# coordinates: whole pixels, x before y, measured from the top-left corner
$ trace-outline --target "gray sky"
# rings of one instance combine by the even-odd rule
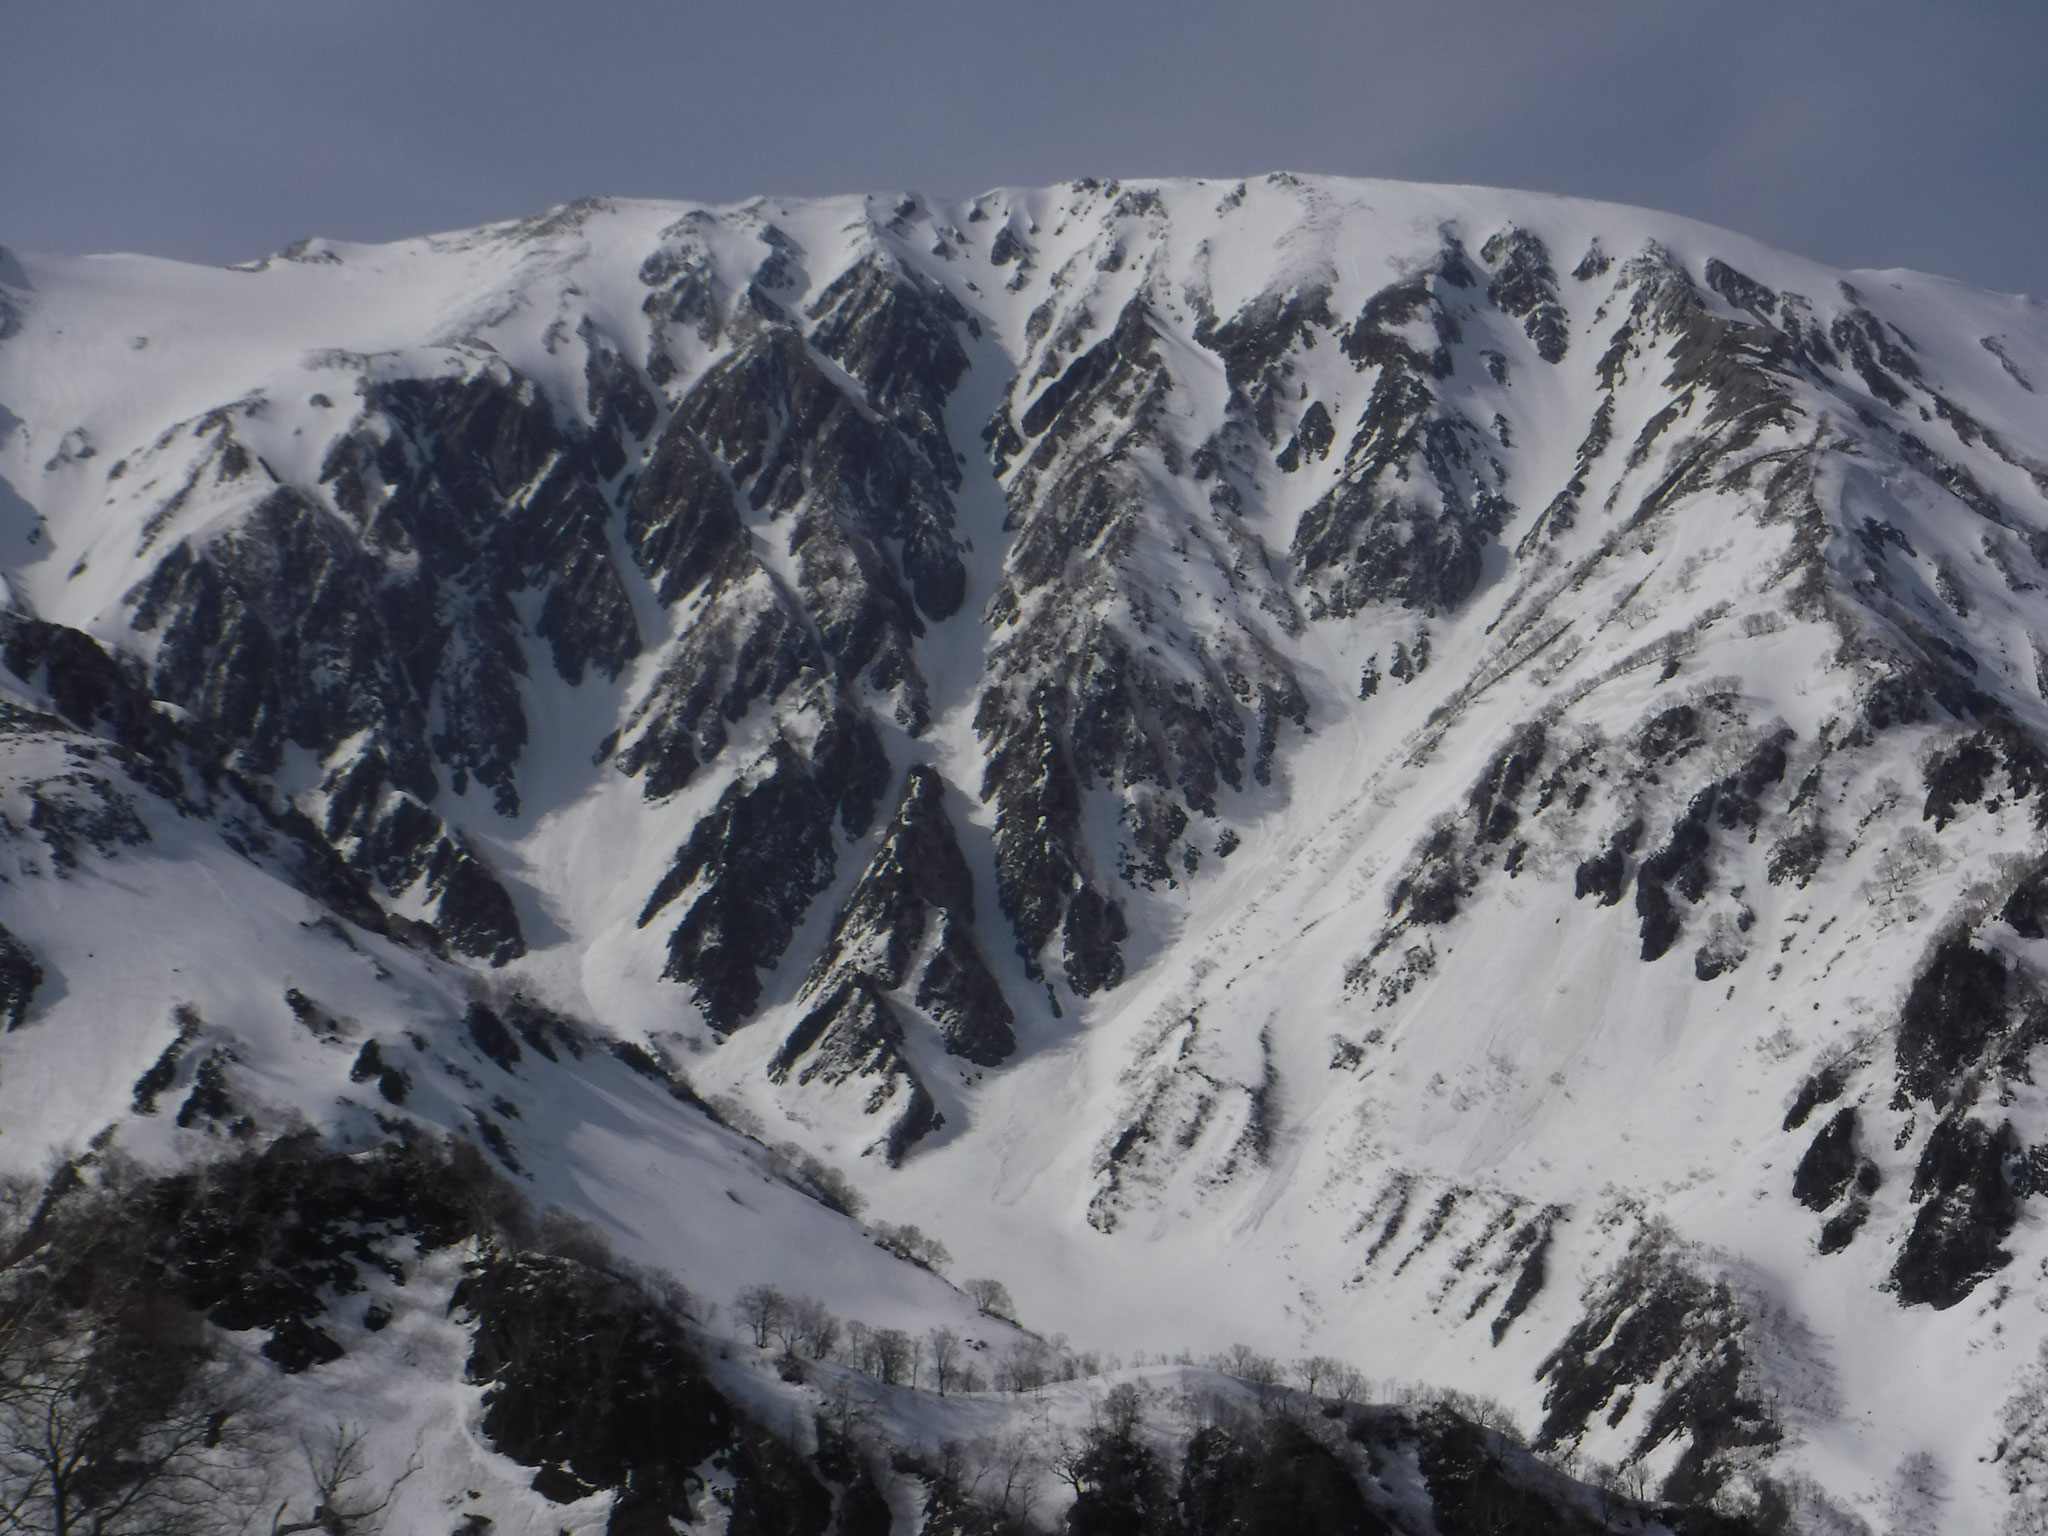
[[[1906,265],[2048,297],[2048,4],[2041,0],[1338,0],[1230,5],[1193,0],[951,0],[951,4],[805,0],[16,0],[0,6],[0,242],[31,250],[138,250],[221,263],[261,255],[308,234],[376,240],[510,217],[591,192],[699,199],[912,187],[943,195],[1085,175],[1248,174],[1276,168],[1539,188],[1678,210],[1841,265]]]

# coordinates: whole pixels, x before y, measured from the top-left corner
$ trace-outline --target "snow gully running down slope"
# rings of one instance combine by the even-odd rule
[[[1837,272],[1674,217],[1529,194],[1275,176],[1252,182],[1082,183],[951,203],[904,195],[695,207],[591,200],[517,223],[374,248],[312,240],[243,270],[114,257],[0,260],[0,546],[8,697],[0,1129],[18,1168],[100,1135],[160,1161],[294,1118],[366,1142],[384,1115],[468,1128],[552,1201],[713,1297],[762,1280],[830,1294],[881,1323],[954,1304],[787,1183],[726,1198],[752,1143],[675,1106],[677,1093],[813,1158],[1085,1348],[1316,1352],[1505,1401],[1543,1445],[1641,1465],[1670,1498],[1699,1503],[1796,1483],[1871,1522],[1937,1492],[1957,1530],[2034,1508],[2048,1314],[2048,1107],[2030,1073],[2048,1002],[2048,317],[2037,304],[1905,272]],[[569,1019],[618,1050],[545,1063],[476,1009]],[[519,1073],[459,1055],[502,1036]]]

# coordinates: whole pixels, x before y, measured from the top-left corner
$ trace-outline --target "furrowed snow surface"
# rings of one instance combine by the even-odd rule
[[[1985,1530],[2044,1508],[2030,1470],[2048,1306],[2048,1106],[2030,1068],[2047,1026],[2048,318],[2038,304],[1907,272],[1838,272],[1669,215],[1527,194],[1278,176],[1252,182],[1087,182],[948,203],[910,195],[692,206],[592,200],[514,224],[376,247],[316,241],[233,271],[126,256],[0,261],[0,564],[8,589],[4,926],[39,973],[0,1048],[0,1158],[25,1171],[100,1134],[155,1163],[300,1122],[367,1146],[398,1116],[477,1134],[533,1192],[714,1301],[772,1282],[877,1325],[1001,1329],[808,1193],[764,1144],[793,1143],[851,1181],[874,1221],[915,1222],[952,1252],[951,1274],[1000,1277],[1029,1325],[1095,1351],[1311,1353],[1504,1401],[1539,1442],[1642,1465],[1673,1499],[1741,1503],[1768,1481],[1861,1520]],[[493,1035],[477,1008],[555,1020]]]

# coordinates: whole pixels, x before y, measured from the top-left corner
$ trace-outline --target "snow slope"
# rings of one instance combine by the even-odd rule
[[[591,200],[528,221],[372,248],[312,240],[248,269],[19,254],[0,266],[0,543],[13,700],[62,715],[10,726],[4,922],[44,975],[0,1053],[0,1151],[22,1168],[102,1132],[158,1158],[190,1155],[242,1114],[368,1140],[392,1106],[351,1070],[369,1038],[413,1076],[405,1112],[491,1136],[536,1190],[713,1298],[767,1279],[883,1325],[974,1309],[769,1169],[762,1143],[792,1142],[841,1169],[880,1220],[917,1222],[953,1252],[953,1274],[1000,1276],[1033,1326],[1097,1350],[1315,1352],[1504,1400],[1539,1438],[1643,1465],[1671,1496],[1701,1502],[1796,1482],[1881,1529],[1902,1465],[1936,1463],[1953,1529],[2038,1507],[1994,1454],[2044,1338],[2048,1111],[2031,1076],[2048,942],[2035,900],[2047,764],[2048,320],[2038,304],[1904,272],[1837,272],[1682,219],[1563,198],[1280,175],[1253,182],[1081,183],[945,203],[910,194],[692,207]],[[587,1055],[490,1062],[466,1021],[517,996],[573,1021]],[[137,1115],[135,1084],[180,1033],[174,1004],[195,1016],[157,1116]],[[212,1051],[237,1109],[172,1123]],[[122,660],[96,697],[54,639],[70,631]],[[648,1051],[723,1127],[600,1043]],[[289,987],[338,1022],[325,1040],[284,1001]],[[137,746],[180,785],[134,784]]]

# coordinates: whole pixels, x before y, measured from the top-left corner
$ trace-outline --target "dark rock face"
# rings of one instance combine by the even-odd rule
[[[4,1015],[8,1032],[19,1027],[44,980],[43,969],[27,946],[9,930],[0,925],[0,1015]]]
[[[1544,242],[1530,232],[1512,226],[1490,237],[1481,248],[1481,260],[1495,270],[1487,289],[1488,299],[1504,313],[1522,319],[1525,331],[1544,361],[1554,364],[1565,358],[1569,343],[1569,320],[1560,300],[1557,283]]]
[[[1062,926],[1064,969],[1069,983],[1079,995],[1087,996],[1115,985],[1123,979],[1124,967],[1119,945],[1129,935],[1120,907],[1086,884],[1072,894]]]
[[[1482,844],[1503,844],[1515,831],[1520,822],[1519,803],[1532,775],[1542,764],[1546,746],[1546,733],[1540,722],[1533,722],[1519,730],[1468,795],[1468,808],[1477,828],[1477,841]]]
[[[1911,1194],[1920,1209],[1899,1253],[1892,1275],[1902,1305],[1928,1304],[1938,1310],[1954,1306],[1968,1296],[1980,1280],[2009,1264],[2012,1256],[2000,1246],[2018,1218],[2019,1200],[2009,1170],[2019,1164],[2024,1149],[2009,1120],[1994,1129],[1958,1110],[1937,1124],[1916,1170]]]
[[[1598,896],[1601,906],[1617,905],[1627,885],[1627,859],[1639,842],[1644,829],[1639,818],[1618,831],[1598,855],[1581,863],[1575,872],[1575,895],[1579,900],[1590,894]]]
[[[1174,878],[1168,856],[1195,815],[1214,816],[1220,787],[1242,788],[1247,757],[1254,780],[1266,782],[1281,723],[1307,717],[1301,687],[1254,627],[1198,628],[1177,594],[1145,588],[1127,563],[1147,531],[1146,485],[1134,462],[1155,455],[1177,465],[1180,453],[1158,419],[1172,385],[1143,292],[1126,304],[1106,334],[1062,365],[1056,337],[1035,375],[1018,380],[991,430],[1016,535],[986,617],[1002,630],[974,722],[987,756],[981,795],[996,804],[997,897],[1033,975],[1055,933],[1061,935],[1067,984],[1083,996],[1120,981],[1124,917],[1107,896],[1099,851],[1088,849],[1079,824],[1083,790],[1097,786],[1122,793],[1129,868],[1151,883]],[[1247,389],[1285,375],[1280,360],[1316,320],[1321,300],[1297,294],[1207,331]],[[1238,523],[1227,483],[1214,491],[1215,538],[1263,571],[1265,554]],[[1177,654],[1169,663],[1144,619],[1133,630],[1114,614],[1126,604],[1156,621]]]
[[[1243,310],[1220,324],[1206,316],[1195,328],[1194,340],[1221,356],[1231,393],[1230,410],[1246,415],[1269,446],[1277,443],[1277,410],[1288,394],[1288,381],[1292,373],[1286,357],[1297,345],[1312,348],[1319,333],[1326,338],[1337,326],[1328,306],[1329,286],[1318,284],[1286,291],[1270,291],[1252,300]],[[1302,420],[1311,438],[1321,436],[1323,453],[1327,451],[1332,434],[1326,410],[1318,427],[1309,425],[1308,412]]]
[[[620,739],[615,762],[628,775],[642,775],[645,795],[654,800],[673,793],[724,751],[730,727],[745,717],[757,700],[778,698],[794,688],[796,696],[819,707],[831,707],[832,691],[821,681],[830,669],[798,606],[736,539],[736,547],[713,568],[706,580],[704,613],[678,641]]]
[[[161,794],[175,795],[183,789],[178,732],[167,716],[155,708],[138,663],[111,654],[90,636],[74,629],[10,613],[0,616],[0,663],[32,689],[46,693],[57,716],[77,730],[109,739],[127,755],[126,761],[139,779]]]
[[[627,545],[665,604],[696,593],[700,606],[616,744],[620,769],[641,775],[649,797],[670,795],[725,749],[729,729],[761,701],[811,701],[864,686],[892,699],[897,722],[916,734],[929,720],[926,684],[912,656],[927,620],[944,620],[958,609],[966,587],[949,492],[961,479],[943,424],[944,404],[967,367],[956,328],[974,324],[949,297],[872,256],[833,281],[815,303],[809,338],[786,319],[763,325],[701,378],[679,404],[628,498]],[[765,520],[764,536],[784,540],[798,573],[794,592],[769,573],[752,549],[749,528]],[[865,392],[851,398],[812,350],[836,362]]]
[[[653,425],[642,385],[593,351],[591,385],[598,403],[599,441],[564,434],[551,404],[527,381],[499,364],[464,378],[395,380],[367,386],[358,422],[330,448],[321,473],[339,520],[301,491],[282,485],[235,527],[200,546],[180,542],[130,595],[137,630],[163,632],[150,685],[236,744],[251,772],[271,772],[287,742],[328,755],[344,740],[367,732],[398,786],[426,801],[437,793],[437,762],[460,791],[473,775],[507,812],[518,806],[514,769],[528,732],[516,682],[526,671],[512,595],[531,588],[541,592],[536,630],[565,680],[578,683],[591,668],[613,677],[641,646],[629,603],[609,551],[597,455],[618,453],[619,432]]]
[[[351,1067],[350,1080],[358,1083],[374,1079],[383,1098],[394,1106],[403,1106],[410,1093],[412,1084],[410,1074],[404,1069],[386,1061],[380,1044],[375,1038],[365,1042]]]
[[[998,1065],[1015,1050],[1014,1014],[975,940],[972,878],[945,810],[943,781],[928,766],[910,770],[899,806],[867,868],[849,895],[800,995],[813,1001],[769,1066],[771,1077],[841,1084],[855,1076],[877,1078],[867,1112],[896,1111],[884,1148],[892,1165],[919,1138],[942,1123],[926,1085],[903,1048],[905,997],[930,1018],[947,1053],[984,1067]]]
[[[925,619],[944,619],[958,608],[965,585],[947,488],[959,479],[938,415],[966,363],[948,311],[914,284],[870,264],[853,269],[827,289],[812,343],[790,324],[768,325],[708,372],[679,405],[668,432],[688,432],[720,462],[753,513],[791,519],[785,539],[797,566],[797,590],[841,681],[862,677],[881,693],[896,693],[899,719],[917,731],[928,717],[923,683],[910,654]],[[869,392],[866,402],[853,401],[820,367],[811,345],[839,361]]]
[[[1641,921],[1642,960],[1655,961],[1671,948],[1681,931],[1681,922],[1670,894],[1673,890],[1695,904],[1704,895],[1710,875],[1708,859],[1713,844],[1708,824],[1716,796],[1713,787],[1694,798],[1662,847],[1644,861],[1638,873],[1636,908]]]
[[[720,464],[692,431],[672,426],[661,434],[648,461],[634,483],[626,508],[625,534],[637,564],[655,586],[659,600],[666,605],[701,587],[744,541],[742,519],[731,487]]]
[[[522,1057],[520,1045],[497,1012],[481,1003],[473,1003],[466,1012],[465,1025],[470,1038],[480,1052],[506,1073],[514,1072]]]
[[[30,803],[29,826],[42,837],[56,872],[70,872],[86,850],[105,858],[152,840],[136,800],[89,766],[103,763],[155,798],[158,809],[219,818],[224,839],[243,857],[265,860],[294,886],[370,933],[387,933],[388,925],[359,872],[350,868],[309,818],[221,760],[233,748],[193,721],[177,723],[151,699],[142,667],[76,630],[12,614],[0,616],[0,660],[32,690],[47,694],[58,716],[0,712],[0,729],[17,738],[60,742],[73,771],[22,786]]]
[[[1777,308],[1778,296],[1774,291],[1716,258],[1708,258],[1703,274],[1707,285],[1735,307],[1748,311],[1760,320],[1766,320]]]
[[[1973,1112],[1988,1091],[2010,1103],[2012,1084],[2031,1082],[2030,1057],[2048,1033],[2048,1006],[2027,974],[1965,931],[1940,941],[1912,984],[1900,1013],[1894,1045],[1900,1108],[1910,1101],[1926,1101],[1940,1117],[1915,1169],[1911,1198],[1918,1208],[1891,1274],[1901,1304],[1953,1307],[2012,1258],[2002,1245],[2018,1219],[2021,1202],[2040,1186],[2024,1147],[2010,1120],[1993,1125]],[[1847,1209],[1823,1232],[1823,1251],[1847,1242],[1867,1214],[1868,1197],[1876,1188],[1876,1169],[1864,1162]],[[2029,883],[2023,880],[2001,915],[2027,920]]]
[[[1847,1086],[1845,1074],[1839,1065],[1832,1065],[1817,1072],[1802,1085],[1783,1122],[1783,1129],[1789,1131],[1802,1128],[1816,1107],[1838,1101]]]
[[[630,367],[586,333],[589,429],[560,427],[553,405],[527,380],[498,364],[465,376],[366,384],[359,418],[326,454],[320,477],[338,517],[303,490],[281,485],[220,535],[174,546],[128,595],[137,631],[159,635],[147,690],[190,711],[232,770],[259,778],[277,769],[288,745],[329,759],[322,815],[326,840],[394,896],[418,889],[432,905],[438,938],[452,949],[499,965],[525,951],[512,900],[465,839],[429,808],[446,776],[458,792],[474,777],[503,813],[517,810],[516,764],[529,735],[519,688],[527,669],[515,596],[533,592],[533,629],[566,682],[617,674],[641,648],[636,623],[609,545],[606,479],[624,467],[625,443],[653,429],[655,403]],[[118,731],[140,732],[140,721],[107,720],[106,693],[66,662],[66,696]],[[350,916],[375,922],[360,899]]]
[[[1294,434],[1276,457],[1276,466],[1291,474],[1308,463],[1326,460],[1335,439],[1335,429],[1327,409],[1321,401],[1315,401],[1304,411]]]
[[[2016,802],[2048,790],[2048,757],[2023,731],[2008,721],[1998,720],[1938,752],[1928,762],[1924,775],[1927,791],[1922,817],[1933,821],[1938,832],[1960,815],[1962,806],[1978,804],[1994,785],[1994,776],[2002,767],[2006,793]],[[2048,814],[2048,793],[2035,801],[2035,820],[2040,825]]]
[[[921,766],[910,770],[898,809],[866,871],[849,896],[806,985],[807,992],[823,990],[835,979],[856,971],[886,992],[911,984],[911,962],[933,929],[939,935],[915,981],[915,1005],[930,1012],[950,1053],[982,1066],[996,1066],[1014,1051],[1013,1014],[973,936],[975,916],[972,878],[945,810],[943,782],[934,770]]]
[[[2048,937],[2048,870],[2030,876],[2015,888],[2000,911],[1999,917],[2023,937],[2036,939]]]
[[[888,768],[886,758],[867,720],[849,713],[833,721],[819,735],[808,758],[785,741],[777,741],[746,777],[729,787],[712,813],[698,824],[645,904],[638,920],[643,928],[686,891],[694,894],[670,935],[665,977],[686,983],[713,1029],[730,1032],[757,1010],[762,989],[757,968],[780,961],[812,899],[830,883],[836,864],[835,820],[851,833],[865,829]]]
[[[943,421],[945,405],[967,371],[968,357],[958,335],[963,330],[979,335],[979,324],[942,288],[900,270],[878,255],[869,255],[825,287],[811,308],[813,344],[865,386],[867,403],[919,449],[938,482],[957,490],[961,477]],[[930,574],[942,585],[958,578],[937,568]],[[927,608],[935,619],[951,611]]]
[[[1944,1103],[1962,1069],[1983,1054],[1987,1045],[2006,1029],[2009,1017],[2007,962],[1998,954],[1975,947],[1965,939],[1953,939],[1938,948],[1926,969],[1916,978],[1901,1013],[1896,1046],[1901,1086],[1914,1097]]]
[[[1631,526],[1649,518],[1678,497],[1706,486],[1769,428],[1789,426],[1796,415],[1788,383],[1822,361],[1827,338],[1802,327],[1796,307],[1788,304],[1772,324],[1767,311],[1750,311],[1751,324],[1714,315],[1685,270],[1654,244],[1621,266],[1614,292],[1627,292],[1628,312],[1596,366],[1605,395],[1591,422],[1571,476],[1518,544],[1524,555],[1573,526],[1593,467],[1611,448],[1616,395],[1634,364],[1671,336],[1666,390],[1696,390],[1710,404],[1672,461],[1674,467],[1644,496],[1632,515]],[[1509,231],[1488,242],[1502,265],[1493,285],[1505,310],[1526,315],[1525,325],[1541,351],[1547,343],[1562,357],[1565,333],[1547,307],[1547,257],[1519,231]],[[1640,464],[1660,437],[1685,417],[1675,403],[1650,418],[1629,450],[1629,464]],[[1780,466],[1769,487],[1772,502],[1809,511],[1801,499],[1807,472],[1796,462]],[[1710,262],[1708,279],[1744,294],[1729,270]],[[1608,270],[1604,257],[1595,269],[1582,264],[1575,276],[1592,277]]]
[[[1855,1174],[1859,1160],[1856,1140],[1858,1117],[1856,1109],[1852,1106],[1840,1111],[1819,1131],[1795,1170],[1793,1196],[1815,1211],[1825,1210],[1842,1197]]]
[[[1783,1438],[1770,1406],[1747,1391],[1747,1322],[1728,1285],[1702,1276],[1664,1235],[1652,1230],[1639,1238],[1619,1266],[1588,1296],[1585,1313],[1538,1371],[1546,1382],[1545,1417],[1535,1444],[1546,1449],[1575,1439],[1616,1397],[1663,1389],[1631,1454],[1638,1457],[1669,1441],[1684,1444],[1661,1490],[1671,1500],[1705,1503],[1726,1480],[1742,1452],[1773,1447]]]
[[[419,799],[392,784],[383,758],[366,751],[324,781],[324,836],[354,869],[371,876],[393,897],[416,891],[433,904],[435,934],[451,949],[497,966],[526,953],[525,939],[510,894],[459,833],[452,830]]]
[[[886,1162],[895,1167],[912,1145],[944,1124],[930,1094],[904,1050],[904,1027],[899,1013],[869,980],[857,975],[831,988],[799,1021],[769,1064],[770,1077],[785,1082],[794,1070],[798,1083],[843,1084],[856,1076],[876,1079],[865,1106],[868,1113],[879,1114],[895,1105],[897,1109],[880,1144]]]
[[[1301,580],[1312,591],[1311,613],[1352,614],[1372,603],[1393,602],[1431,612],[1458,606],[1479,582],[1481,546],[1498,533],[1511,506],[1502,495],[1504,476],[1485,448],[1485,436],[1471,420],[1442,408],[1431,385],[1454,370],[1452,344],[1463,334],[1446,294],[1471,277],[1461,252],[1452,247],[1434,269],[1391,286],[1372,297],[1342,339],[1343,349],[1359,368],[1378,370],[1334,487],[1302,516],[1290,549]],[[1415,325],[1427,321],[1439,344],[1426,355],[1408,338]]]

